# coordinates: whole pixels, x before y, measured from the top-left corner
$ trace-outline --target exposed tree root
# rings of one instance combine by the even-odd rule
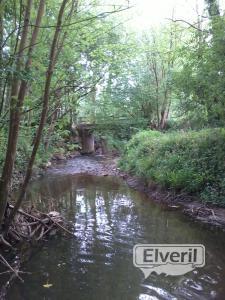
[[[72,232],[67,229],[63,217],[57,212],[53,211],[48,213],[48,214],[40,212],[36,210],[32,209],[29,213],[21,209],[17,213],[17,214],[9,228],[7,232],[3,232],[0,236],[0,247],[3,249],[10,249],[15,250],[16,246],[24,242],[27,242],[32,245],[34,242],[34,244],[41,240],[43,240],[49,235],[55,234],[59,230],[64,232],[67,234],[74,236]],[[12,266],[6,259],[2,254],[0,254],[0,263],[3,267],[1,274],[3,276],[10,275],[5,284],[1,286],[0,293],[0,299],[4,299],[7,290],[11,284],[16,278],[22,282],[24,282],[20,275],[26,273],[19,270],[20,266],[20,262],[16,261],[16,266]],[[8,211],[6,217],[14,207],[12,205],[8,205]]]
[[[33,210],[29,213],[24,211],[20,209],[17,214],[7,233],[3,236],[4,235],[0,236],[0,242],[2,242],[9,247],[12,247],[8,241],[13,239],[12,244],[21,240],[34,241],[38,241],[39,240],[48,233],[48,235],[51,231],[60,229],[69,234],[73,235],[73,233],[68,230],[63,224],[65,223],[62,217],[59,213],[54,211],[47,214],[40,212],[36,210]],[[9,210],[13,209],[13,205],[9,205]]]

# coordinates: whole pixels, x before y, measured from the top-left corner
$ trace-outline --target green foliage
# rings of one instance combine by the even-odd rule
[[[66,146],[68,151],[79,151],[81,148],[79,144],[67,144]]]
[[[18,169],[24,169],[24,165],[29,159],[32,149],[29,135],[26,134],[26,131],[22,130],[22,131],[19,137],[17,150],[16,157],[16,165]]]
[[[224,44],[225,37],[224,33],[225,27],[225,20],[224,13],[219,14],[220,9],[218,1],[206,1],[209,21],[204,31],[192,30],[186,30],[184,43],[180,45],[180,57],[179,66],[174,75],[175,88],[178,100],[176,110],[176,116],[179,116],[178,121],[186,128],[202,128],[207,126],[220,127],[224,127],[225,113],[224,89],[225,83],[225,62],[224,58],[225,48]],[[212,14],[213,10],[218,12]]]
[[[152,180],[168,188],[173,188],[178,191],[184,191],[190,193],[197,193],[203,201],[221,204],[225,206],[225,129],[205,129],[207,130],[183,132],[173,132],[165,134],[152,131],[147,131],[141,132],[134,136],[128,144],[120,163],[121,166],[124,170],[129,171],[148,180]]]
[[[191,193],[198,193],[203,200],[215,203],[224,203],[225,182],[224,175],[224,129],[216,129],[185,132],[173,132],[174,130],[225,127],[225,18],[217,1],[207,0],[204,16],[208,13],[208,19],[201,31],[177,22],[169,22],[158,29],[137,35],[128,31],[122,23],[120,17],[105,17],[102,6],[103,0],[92,1],[89,6],[84,0],[79,2],[78,9],[69,18],[71,6],[67,5],[64,23],[72,24],[61,28],[61,40],[58,46],[59,51],[53,73],[48,114],[41,145],[37,155],[36,164],[41,164],[49,159],[52,153],[78,150],[80,146],[71,143],[71,131],[83,116],[87,122],[95,123],[95,135],[106,139],[109,148],[121,151],[125,148],[122,164],[123,168],[147,179],[154,180],[165,186]],[[19,39],[15,26],[19,21],[24,10],[24,1],[5,1],[1,11],[4,25],[0,34],[5,43],[0,56],[0,126],[0,169],[4,161],[9,125],[11,84],[12,78],[27,79],[28,89],[21,113],[20,134],[17,150],[16,167],[21,169],[25,167],[31,152],[33,140],[40,120],[41,105],[50,45],[52,41],[57,14],[61,1],[55,0],[46,2],[46,10],[36,45],[32,54],[32,63],[29,71],[16,70],[15,48]],[[168,130],[168,135],[156,131],[143,131],[134,136],[127,146],[127,141],[137,132],[150,128],[156,128],[163,131]],[[35,23],[36,11],[33,7],[31,14],[31,23]],[[30,39],[33,30],[30,26],[28,34]]]
[[[115,136],[116,135],[108,134],[105,138],[105,139],[107,143],[108,150],[115,150],[119,152],[120,153],[122,153],[125,148],[126,143],[127,143],[126,139],[121,139]]]
[[[165,115],[165,121],[167,121],[167,115],[169,112],[171,104],[175,99],[174,91],[172,92],[174,67],[177,57],[178,52],[175,46],[180,34],[176,24],[171,24],[166,27],[163,27],[159,30],[152,30],[150,35],[144,34],[140,37],[136,37],[131,34],[124,36],[123,32],[113,36],[113,40],[117,39],[117,46],[111,49],[111,59],[108,63],[103,78],[100,92],[90,102],[90,98],[85,98],[80,110],[91,122],[95,121],[98,123],[105,119],[106,126],[110,122],[123,126],[128,131],[130,124],[139,129],[146,129],[148,125],[164,128],[164,125],[161,126],[161,118]],[[122,119],[127,121],[121,125]]]
[[[43,164],[47,163],[50,159],[55,149],[53,148],[48,148],[50,149],[46,150],[43,144],[41,144],[36,156],[35,162],[35,166],[39,167]]]

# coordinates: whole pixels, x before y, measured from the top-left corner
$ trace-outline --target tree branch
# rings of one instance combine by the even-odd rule
[[[188,25],[196,30],[203,32],[207,32],[207,30],[203,30],[195,26],[195,24],[191,24],[191,23],[185,20],[181,19],[176,19],[166,18],[169,20],[175,23],[178,22],[182,22]]]

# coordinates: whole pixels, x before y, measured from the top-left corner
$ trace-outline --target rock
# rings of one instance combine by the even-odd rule
[[[59,161],[62,160],[66,160],[66,157],[62,154],[54,154],[52,159],[55,160]]]
[[[46,169],[47,168],[51,167],[52,164],[49,160],[45,165]]]
[[[47,163],[44,163],[40,165],[40,168],[45,169],[49,168],[49,166],[50,168],[52,164],[49,160]]]
[[[71,153],[70,153],[68,157],[72,159],[76,157],[81,156],[81,155],[79,151],[75,151]]]
[[[60,217],[60,213],[56,211],[52,211],[47,214],[51,217]]]

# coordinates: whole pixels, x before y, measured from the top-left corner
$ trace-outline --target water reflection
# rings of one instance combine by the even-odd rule
[[[25,285],[18,283],[10,290],[9,299],[43,299],[114,300],[126,300],[138,299],[142,300],[169,299],[224,299],[225,289],[223,281],[225,256],[224,249],[225,243],[224,234],[219,232],[212,232],[183,218],[185,217],[176,212],[168,211],[151,202],[143,195],[128,188],[125,184],[114,178],[104,178],[89,176],[56,176],[52,175],[32,184],[26,196],[35,208],[47,210],[58,210],[74,224],[74,238],[55,237],[42,250],[34,255],[32,259],[26,266],[26,270],[33,272],[32,276],[27,277]],[[153,274],[144,282],[142,273],[132,265],[132,247],[138,243],[200,243],[205,245],[207,254],[205,268],[196,270],[184,276],[174,277]],[[47,289],[42,286],[47,282],[53,284],[52,288]]]

